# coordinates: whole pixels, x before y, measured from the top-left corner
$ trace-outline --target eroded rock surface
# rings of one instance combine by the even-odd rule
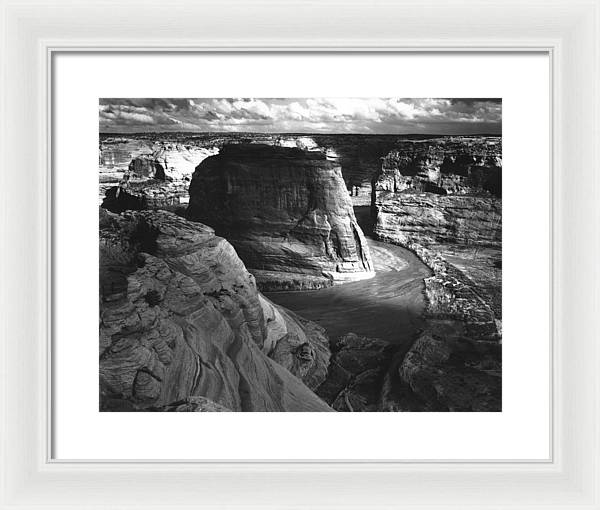
[[[501,196],[501,168],[502,164],[501,141],[496,137],[452,137],[435,140],[403,141],[398,143],[397,147],[382,158],[381,170],[377,174],[374,183],[374,192],[387,191],[395,193],[406,191],[457,195]]]
[[[471,333],[487,340],[499,339],[498,321],[501,321],[501,276],[502,204],[499,181],[501,158],[498,141],[485,139],[476,141],[463,140],[462,145],[448,154],[442,145],[413,147],[405,152],[394,151],[383,161],[382,168],[373,183],[373,212],[375,216],[374,233],[379,239],[406,247],[416,253],[435,273],[425,281],[431,312],[434,316],[466,322]]]
[[[421,411],[500,411],[502,407],[501,396],[502,392],[501,375],[501,349],[499,345],[487,342],[479,342],[468,337],[445,333],[438,329],[424,332],[416,341],[404,358],[398,369],[400,377],[423,402]]]
[[[162,141],[147,139],[105,137],[101,140],[100,151],[100,199],[103,207],[113,212],[121,212],[128,209],[158,209],[173,210],[187,204],[189,200],[188,187],[194,169],[203,159],[218,152],[218,148],[207,143],[203,146],[191,141],[180,140]],[[135,207],[129,207],[132,203]]]
[[[149,180],[142,183],[130,183],[126,185],[115,186],[107,189],[101,204],[101,207],[115,213],[120,213],[127,210],[154,210],[161,209],[175,212],[179,211],[183,212],[189,199],[188,188],[189,183],[179,182],[167,182],[156,180]]]
[[[195,397],[203,397],[231,411],[326,411],[331,409],[308,388],[317,388],[324,379],[329,357],[328,341],[321,327],[298,318],[272,303],[258,293],[253,276],[248,272],[230,244],[205,225],[189,221],[164,211],[130,211],[117,215],[100,210],[100,371],[101,408],[108,410],[146,409],[167,406]]]
[[[324,288],[334,283],[372,277],[374,273],[368,245],[354,215],[351,201],[342,178],[340,167],[319,152],[254,144],[225,145],[220,154],[206,159],[196,169],[190,187],[190,202],[187,213],[188,218],[208,224],[232,243],[241,258],[264,290]]]
[[[433,275],[424,279],[427,302],[424,330],[407,352],[395,357],[392,371],[387,377],[381,405],[385,410],[476,411],[501,411],[501,275],[502,204],[501,195],[501,147],[498,139],[477,139],[459,139],[459,145],[415,145],[392,151],[383,161],[381,171],[374,177],[372,210],[375,216],[374,233],[379,239],[406,247],[415,253],[433,271]]]
[[[331,345],[332,353],[327,378],[317,390],[317,394],[330,404],[337,411],[366,412],[379,410],[381,390],[385,375],[391,362],[394,349],[393,345],[382,340],[358,336],[352,332],[339,338]]]

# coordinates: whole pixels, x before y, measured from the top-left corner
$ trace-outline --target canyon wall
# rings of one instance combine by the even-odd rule
[[[179,141],[158,141],[150,139],[116,138],[101,139],[99,164],[100,174],[100,200],[103,207],[115,212],[131,209],[161,209],[174,210],[183,205],[187,206],[189,199],[188,189],[192,174],[195,168],[203,159],[218,152],[218,148],[209,144],[205,147]]]
[[[354,205],[366,206],[370,204],[371,194],[371,178],[381,167],[381,159],[401,142],[402,138],[396,135],[382,135],[372,136],[349,134],[338,134],[334,135],[318,134],[313,135],[265,133],[218,133],[214,134],[198,133],[141,133],[126,135],[115,135],[101,134],[99,163],[102,198],[107,189],[118,184],[127,173],[133,173],[137,176],[160,174],[160,168],[165,169],[165,175],[176,180],[191,176],[195,167],[205,158],[218,152],[224,145],[239,144],[263,144],[281,147],[296,148],[312,152],[320,152],[341,166],[346,187]]]
[[[450,137],[433,140],[401,140],[396,144],[396,148],[382,157],[381,167],[374,181],[374,192],[387,191],[398,193],[405,191],[420,192],[429,192],[442,195],[477,195],[501,197],[501,172],[502,160],[500,139],[496,137]]]
[[[254,278],[246,269],[230,244],[216,235],[211,228],[164,211],[128,211],[119,215],[100,210],[100,401],[102,410],[267,411],[330,411],[330,407],[312,392],[325,380],[329,357],[328,340],[322,328],[272,303],[257,291]]]
[[[233,245],[249,271],[255,275],[261,288],[270,290],[320,288],[334,283],[366,278],[374,275],[371,258],[366,240],[355,218],[351,201],[343,180],[340,167],[320,152],[255,144],[224,145],[219,155],[208,158],[197,167],[190,186],[190,201],[187,213],[189,219],[210,225]]]
[[[381,167],[381,159],[398,145],[399,139],[398,135],[380,135],[374,136],[350,134],[334,135],[319,134],[312,137],[330,159],[341,166],[344,180],[354,206],[369,206],[371,201],[371,182],[373,175],[377,173]]]
[[[478,139],[463,138],[460,142],[429,144],[406,142],[403,150],[394,150],[383,160],[381,169],[373,178],[372,211],[374,218],[374,233],[379,239],[406,247],[415,252],[435,272],[452,275],[466,284],[477,287],[496,315],[501,319],[501,254],[502,232],[501,165],[501,146],[496,138],[482,138]]]
[[[425,279],[425,292],[427,299],[426,326],[409,350],[396,357],[384,388],[381,407],[385,410],[474,411],[501,411],[502,264],[501,260],[502,220],[501,177],[501,146],[498,139],[482,137],[434,144],[410,143],[391,152],[383,159],[381,169],[373,178],[372,211],[374,218],[374,233],[379,239],[406,247],[415,253],[433,272],[433,276]]]

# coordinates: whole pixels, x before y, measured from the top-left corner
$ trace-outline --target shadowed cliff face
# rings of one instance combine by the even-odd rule
[[[381,168],[374,177],[374,191],[409,192],[427,192],[443,195],[471,195],[501,197],[501,167],[502,163],[501,146],[498,138],[474,138],[442,139],[434,141],[404,141],[382,158]]]
[[[377,238],[409,248],[433,271],[433,275],[424,280],[427,303],[425,327],[407,353],[396,357],[384,385],[382,408],[388,410],[465,411],[501,411],[501,275],[502,206],[501,193],[501,153],[497,140],[482,139],[462,139],[459,144],[413,145],[401,150],[393,150],[383,161],[382,167],[373,180],[372,211],[375,219],[374,232]]]
[[[257,292],[253,276],[249,274],[229,243],[214,234],[212,229],[163,211],[129,211],[119,215],[102,212],[100,234],[100,372],[101,410],[130,410],[157,409],[187,401],[192,397],[205,397],[216,410],[253,411],[326,411],[331,409],[308,388],[316,388],[324,380],[329,359],[328,341],[322,328],[275,305]]]
[[[225,145],[220,154],[206,159],[196,169],[190,187],[190,202],[187,213],[187,218],[208,224],[230,241],[250,271],[255,275],[260,286],[265,289],[307,289],[328,286],[332,283],[359,279],[373,276],[373,267],[367,243],[354,215],[352,204],[342,177],[340,167],[330,161],[321,153],[255,144]]]

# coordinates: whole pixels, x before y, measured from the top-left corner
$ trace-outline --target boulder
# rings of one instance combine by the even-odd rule
[[[157,159],[151,156],[141,156],[133,159],[130,163],[128,170],[132,179],[143,179],[143,178],[159,180],[163,181],[167,180],[163,164]]]

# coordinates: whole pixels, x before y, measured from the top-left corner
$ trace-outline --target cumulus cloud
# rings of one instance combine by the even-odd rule
[[[452,134],[501,133],[502,120],[502,99],[490,98],[421,98],[415,99],[397,98],[243,98],[105,98],[99,102],[99,123],[101,132],[186,131],[211,132],[294,132],[402,134],[411,133]]]

